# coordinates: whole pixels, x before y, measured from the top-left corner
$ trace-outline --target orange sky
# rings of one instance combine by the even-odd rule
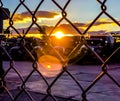
[[[41,26],[46,26],[46,30],[49,34],[50,32],[55,25],[62,17],[60,13],[58,12],[53,12],[49,11],[51,12],[45,11],[38,11],[35,16],[37,17],[37,24],[39,24]],[[102,18],[98,19],[94,25],[88,30],[90,32],[105,31],[105,32],[118,31],[120,30],[120,27],[111,20],[108,18]],[[17,29],[23,29],[21,28],[25,29],[29,27],[32,23],[32,16],[27,12],[22,12],[24,13],[16,14],[14,15],[13,19],[14,23],[13,26]],[[57,31],[61,31],[67,34],[72,34],[77,33],[73,27],[64,20],[58,25],[58,27],[54,30]],[[73,22],[78,29],[82,32],[84,32],[89,25],[92,21],[88,21],[90,22],[83,23],[77,22]],[[39,31],[35,29],[36,26],[34,25],[34,31],[32,28],[29,33],[39,33]],[[8,21],[5,21],[4,24],[4,28],[6,28],[6,26],[10,26],[9,25]]]

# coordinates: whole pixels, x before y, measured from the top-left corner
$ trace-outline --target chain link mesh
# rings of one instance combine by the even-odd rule
[[[109,73],[108,68],[110,68],[108,64],[108,63],[113,56],[118,52],[120,48],[118,48],[108,56],[105,60],[101,58],[101,56],[91,49],[91,47],[87,44],[85,36],[90,30],[90,29],[97,21],[101,16],[105,15],[110,19],[116,24],[120,27],[120,23],[111,15],[107,12],[107,9],[106,2],[110,0],[96,0],[96,3],[98,3],[101,9],[101,11],[99,13],[92,21],[89,25],[83,32],[78,29],[74,24],[68,17],[68,13],[66,9],[68,7],[69,7],[72,0],[66,0],[66,2],[62,7],[59,3],[58,0],[50,0],[50,2],[54,4],[55,7],[60,10],[61,14],[61,18],[56,23],[54,26],[54,28],[48,33],[46,33],[46,32],[42,26],[38,23],[37,14],[38,11],[47,0],[39,0],[38,4],[37,4],[35,9],[34,12],[26,5],[26,0],[17,0],[18,3],[15,8],[11,15],[9,16],[3,8],[4,4],[2,1],[3,0],[0,0],[0,9],[2,9],[2,11],[7,17],[9,20],[9,25],[7,28],[7,30],[12,30],[17,34],[20,39],[20,48],[22,48],[24,52],[24,54],[27,54],[32,60],[31,67],[31,71],[25,76],[21,73],[17,67],[16,62],[12,57],[11,55],[4,46],[3,44],[0,45],[1,51],[7,56],[9,65],[8,66],[6,70],[5,68],[5,72],[0,79],[1,83],[0,85],[4,88],[6,93],[7,93],[6,96],[9,97],[10,101],[18,101],[23,98],[22,95],[25,94],[26,96],[26,100],[29,101],[36,101],[36,99],[29,90],[26,86],[28,85],[28,81],[33,77],[34,77],[35,73],[39,74],[39,78],[43,81],[44,85],[46,85],[45,94],[40,101],[45,101],[49,98],[50,98],[54,101],[58,101],[57,97],[53,94],[52,90],[59,79],[65,74],[72,79],[73,83],[74,83],[78,86],[80,97],[81,95],[81,101],[89,101],[87,98],[87,96],[91,89],[105,76],[106,76],[111,80],[115,83],[114,84],[120,87],[120,85],[118,81],[114,78],[114,76]],[[38,30],[39,28],[40,33],[44,35],[45,37],[45,42],[51,50],[53,50],[55,55],[59,58],[62,64],[62,69],[56,77],[55,76],[51,82],[41,73],[38,68],[38,61],[32,53],[28,48],[27,45],[31,46],[32,48],[31,43],[26,43],[26,38],[30,31],[32,27],[36,26]],[[85,45],[97,59],[100,63],[101,64],[100,69],[101,69],[97,76],[95,78],[90,84],[85,87],[84,87],[82,83],[77,80],[76,76],[73,75],[68,68],[68,62],[70,58],[73,54],[75,54],[77,49],[83,45]],[[55,49],[53,44],[50,44],[51,39],[50,38],[56,29],[63,21],[65,21],[81,36],[79,39],[80,43],[77,44],[69,53],[65,58],[59,53],[57,49]],[[14,20],[15,15],[20,8],[21,6],[25,8],[29,14],[31,18],[31,22],[26,30],[22,33],[16,28]],[[4,79],[5,79],[7,83],[8,78],[9,80],[9,75],[11,72],[15,72],[14,73],[17,78],[17,81],[15,82],[19,81],[20,85],[19,83],[18,91],[14,94],[9,88],[9,87],[4,85]],[[68,99],[66,101],[72,100],[71,101],[74,99]],[[1,39],[2,42],[5,39]],[[18,86],[16,84],[12,86]],[[77,12],[79,11],[74,11]]]

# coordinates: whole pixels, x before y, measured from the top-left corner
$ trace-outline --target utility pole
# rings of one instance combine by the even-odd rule
[[[2,86],[5,86],[5,82],[3,77],[5,70],[4,72],[3,66],[3,62],[2,53],[2,49],[1,46],[3,45],[1,45],[3,37],[6,35],[2,34],[3,32],[3,20],[5,20],[9,18],[10,14],[10,13],[9,9],[1,7],[0,8],[0,93],[4,92],[4,87]]]

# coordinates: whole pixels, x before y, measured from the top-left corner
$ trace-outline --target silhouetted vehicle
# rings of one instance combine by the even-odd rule
[[[114,41],[114,37],[111,36],[113,35],[107,34],[103,34],[99,35],[91,35],[89,39],[86,40],[88,45],[92,47],[92,51],[93,50],[98,54],[101,56],[106,56],[110,55],[113,51],[114,46],[115,42]]]
[[[114,49],[118,49],[116,48],[120,47],[120,34],[112,34],[112,35],[114,38],[115,42]]]
[[[78,64],[83,63],[89,63],[87,62],[92,63],[94,63],[92,62],[96,63],[100,62],[99,61],[97,57],[93,52],[95,52],[103,59],[105,59],[113,52],[114,48],[114,37],[113,37],[109,34],[98,34],[96,35],[91,35],[90,38],[86,39],[86,44],[91,48],[89,49],[86,45],[86,51],[87,51],[83,58],[78,62],[77,61]]]
[[[86,43],[91,47],[92,51],[91,52],[90,49],[89,50],[87,46],[83,45],[81,46],[83,47],[78,47],[75,52],[74,51],[70,57],[71,58],[70,61],[71,63],[76,61],[80,62],[79,61],[83,60],[87,61],[87,59],[93,57],[91,58],[95,58],[92,52],[93,51],[94,51],[99,55],[102,57],[106,56],[106,57],[110,55],[112,53],[114,46],[114,39],[111,35],[105,34],[100,35],[96,34],[98,35],[90,35],[92,36],[88,39],[86,39]],[[20,40],[19,38],[17,39],[11,39],[13,40],[15,44],[13,46],[11,45],[8,50],[9,50],[9,52],[11,56],[14,60],[28,60],[30,59],[30,55],[26,52],[25,48],[29,50],[33,56],[37,59],[39,55],[41,50],[45,45],[46,48],[46,43],[40,39],[38,38],[29,37],[29,38],[27,37],[23,40],[25,40],[25,44],[23,45],[26,47],[21,46]],[[53,46],[60,54],[64,56],[68,56],[69,54],[76,45],[76,42],[74,44],[74,41],[70,41],[72,45],[70,46],[72,47],[65,47],[67,46],[65,43],[66,46],[63,45],[63,47],[60,43],[54,44],[53,45]],[[57,40],[60,41],[65,42],[62,40]],[[79,38],[78,40],[77,42],[79,42]],[[71,37],[70,39],[72,40]],[[11,41],[10,43],[12,43]],[[52,49],[51,50],[52,52]]]
[[[113,38],[114,36],[115,42],[114,47],[114,51],[119,48],[120,48],[120,34],[118,33],[114,33],[116,34],[112,33]],[[120,51],[117,51],[112,58],[114,60],[112,61],[119,62],[120,62]]]
[[[13,60],[18,60],[16,61],[25,60],[29,59],[28,56],[29,56],[26,51],[24,47],[24,46],[21,45],[20,40],[22,40],[18,38],[14,46],[13,46],[9,49],[9,53]]]
[[[37,46],[42,46],[41,40],[39,38],[27,37],[26,38],[25,37],[23,41],[22,38],[17,38],[14,46],[12,46],[9,50],[9,52],[13,60],[20,60],[18,61],[22,60],[27,61],[32,60],[32,59],[29,53],[31,53],[34,57],[35,55],[33,52],[34,48]]]

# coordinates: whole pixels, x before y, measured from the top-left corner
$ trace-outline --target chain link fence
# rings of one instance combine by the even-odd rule
[[[4,8],[4,3],[0,0],[0,15],[2,15],[2,19],[0,18],[1,27],[3,25],[3,21],[4,19],[8,19],[9,20],[7,28],[5,32],[4,33],[4,35],[8,38],[6,39],[4,38],[2,33],[1,35],[1,45],[0,43],[1,52],[0,50],[1,56],[1,64],[0,62],[2,68],[0,70],[2,72],[0,78],[0,89],[2,94],[4,90],[4,92],[9,99],[11,101],[19,101],[19,99],[24,99],[27,101],[37,101],[38,98],[39,100],[40,101],[47,101],[49,97],[52,101],[58,101],[58,98],[53,92],[54,85],[58,82],[63,75],[66,75],[71,78],[73,82],[71,82],[76,84],[79,90],[80,99],[78,100],[84,101],[88,101],[87,96],[92,88],[93,87],[105,76],[107,76],[110,80],[114,82],[114,85],[120,86],[119,82],[108,71],[109,67],[108,63],[120,49],[119,47],[114,50],[107,58],[103,59],[98,53],[93,50],[86,40],[86,36],[89,32],[91,27],[104,15],[118,25],[119,28],[120,24],[112,15],[110,15],[107,11],[106,1],[107,2],[109,2],[109,0],[96,0],[95,2],[100,5],[98,5],[101,10],[98,14],[87,27],[84,31],[80,31],[78,27],[69,19],[67,15],[69,14],[68,11],[67,7],[69,7],[72,0],[65,0],[65,4],[64,5],[60,5],[58,1],[59,0],[49,0],[49,2],[53,4],[61,13],[61,18],[57,21],[55,22],[54,26],[51,30],[47,32],[43,26],[38,23],[37,14],[37,13],[42,7],[42,5],[48,0],[38,0],[37,6],[36,6],[34,11],[33,11],[25,4],[30,1],[28,0],[21,0],[13,1],[18,3],[15,7],[14,11],[10,14],[7,8]],[[90,84],[85,87],[84,86],[81,82],[77,80],[76,76],[74,76],[68,68],[71,60],[72,60],[72,64],[79,59],[78,57],[74,59],[73,58],[77,56],[80,51],[81,47],[86,47],[95,58],[99,61],[100,65],[100,70],[98,74],[95,77]],[[63,53],[64,49],[60,48],[62,51],[62,53],[58,50],[52,42],[54,39],[53,37],[51,41],[51,39],[52,35],[59,25],[64,21],[67,22],[76,33],[79,34],[78,43],[77,43],[64,55]],[[25,75],[22,74],[17,67],[17,61],[13,58],[17,53],[16,54],[13,50],[13,54],[10,54],[10,51],[7,50],[8,46],[6,47],[2,42],[4,41],[5,43],[9,42],[7,41],[10,36],[10,34],[5,34],[6,33],[10,32],[11,30],[18,35],[16,40],[20,41],[18,42],[19,46],[18,51],[22,49],[23,53],[24,51],[24,57],[22,54],[22,58],[28,56],[31,62],[30,65],[30,71]],[[21,7],[25,7],[23,8],[28,12],[30,17],[31,17],[31,22],[27,28],[26,30],[22,31],[17,28],[15,24],[15,17],[17,13],[17,12]],[[33,95],[27,87],[29,83],[28,82],[31,78],[38,79],[33,77],[37,74],[38,78],[42,80],[42,82],[45,86],[44,93],[41,98],[38,96],[34,97]],[[42,42],[38,43],[36,44],[38,44],[42,43],[43,47],[39,46],[35,47],[35,48],[30,44],[33,42],[27,41],[26,40],[27,36],[34,25],[43,38]],[[13,86],[13,88],[19,85],[18,89],[16,92],[12,92],[10,88],[9,90],[9,85],[6,85],[7,80],[9,81],[10,76],[11,72],[15,72],[13,76],[16,76],[17,78],[15,82],[19,81],[19,84],[15,83]],[[45,65],[49,70],[52,67],[49,65],[46,66],[47,63],[52,63],[55,68],[55,66],[60,70],[58,71],[54,71],[55,75],[51,75],[53,74],[47,70],[44,69]],[[4,70],[3,61],[3,54],[7,57],[8,65],[7,69]],[[69,97],[68,98],[63,100],[68,101],[76,100]],[[14,42],[10,44],[12,45],[16,44]],[[25,68],[23,63],[23,67],[19,67],[22,68],[20,69]],[[52,80],[48,78],[51,76]],[[33,47],[34,48],[34,52],[32,51]],[[79,10],[78,10],[74,12],[79,12]],[[65,90],[63,93],[66,92]],[[59,91],[60,93],[60,88]]]

